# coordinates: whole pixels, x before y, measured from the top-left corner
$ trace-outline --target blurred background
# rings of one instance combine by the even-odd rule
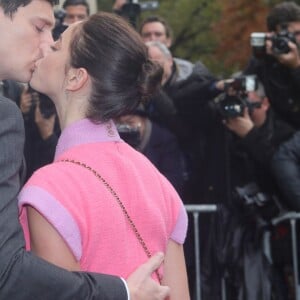
[[[251,51],[249,40],[250,33],[257,31],[267,31],[265,23],[266,16],[271,7],[280,2],[279,0],[257,0],[253,1],[245,0],[158,0],[158,8],[154,11],[148,10],[142,11],[138,19],[138,23],[147,16],[153,14],[158,14],[167,20],[173,30],[174,38],[173,44],[171,49],[174,56],[184,58],[194,62],[201,60],[208,68],[213,73],[222,77],[226,77],[244,68]],[[98,10],[112,11],[113,0],[88,0],[92,14]],[[140,4],[149,1],[139,0]],[[294,2],[300,4],[300,0]]]

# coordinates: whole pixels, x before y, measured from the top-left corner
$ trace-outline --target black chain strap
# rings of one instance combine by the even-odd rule
[[[117,194],[107,181],[95,170],[91,167],[86,164],[79,161],[67,159],[62,159],[64,160],[60,160],[60,162],[67,162],[75,164],[80,166],[92,172],[105,186],[115,199],[119,205],[128,221],[139,242],[143,248],[148,258],[152,256],[144,240],[138,230],[136,226],[130,216],[123,203]],[[159,281],[161,284],[161,277],[157,270],[156,269],[156,274]]]

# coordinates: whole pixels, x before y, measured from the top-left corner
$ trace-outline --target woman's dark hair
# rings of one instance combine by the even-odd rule
[[[17,11],[19,7],[24,7],[31,3],[33,1],[31,0],[0,0],[0,6],[3,10],[5,15],[12,16]],[[50,3],[51,5],[55,5],[59,3],[59,0],[44,0]]]
[[[282,26],[286,26],[288,24],[286,23],[295,22],[300,22],[300,6],[298,5],[294,2],[283,2],[278,4],[270,11],[270,12],[267,18],[267,27],[269,31],[276,31],[278,25]]]
[[[138,105],[140,101],[145,101],[156,89],[160,84],[162,73],[162,69],[148,59],[147,48],[142,41],[138,33],[123,18],[110,13],[100,12],[93,15],[78,25],[73,34],[73,38],[70,46],[71,66],[77,68],[84,67],[92,78],[92,90],[89,101],[89,108],[87,113],[87,117],[94,121],[105,121],[111,118],[117,117],[125,113],[129,113]]]

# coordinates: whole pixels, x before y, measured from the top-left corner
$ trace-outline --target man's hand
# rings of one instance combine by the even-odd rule
[[[162,264],[164,258],[162,253],[158,253],[152,256],[149,260],[138,268],[128,277],[126,281],[130,292],[130,300],[164,300],[169,295],[170,291],[169,287],[165,286],[162,286],[151,278],[151,274]]]
[[[289,68],[294,69],[298,67],[300,67],[300,61],[299,50],[296,44],[292,42],[289,41],[288,44],[290,50],[289,52],[284,54],[276,55],[272,53],[272,44],[271,40],[267,40],[266,42],[266,46],[267,52],[268,54],[273,56],[283,65]]]
[[[127,3],[127,1],[125,0],[115,0],[115,1],[112,8],[114,9],[112,10],[120,10],[125,3]]]
[[[227,128],[234,132],[237,135],[242,138],[246,136],[254,126],[254,124],[249,115],[248,109],[246,108],[245,108],[243,116],[228,119],[223,121],[223,122]]]
[[[36,102],[37,96],[33,94],[28,91],[28,87],[24,87],[24,89],[21,94],[20,99],[20,109],[23,114],[27,114],[29,113],[32,106],[33,105],[35,104],[34,101]]]

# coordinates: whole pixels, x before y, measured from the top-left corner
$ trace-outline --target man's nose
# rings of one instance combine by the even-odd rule
[[[154,34],[153,32],[150,36],[150,41],[156,41],[157,39],[155,32]]]
[[[43,57],[47,55],[50,51],[51,53],[51,47],[54,43],[54,41],[51,33],[50,31],[48,35],[48,32],[46,35],[46,32],[44,36],[41,40],[40,47],[41,53]]]

